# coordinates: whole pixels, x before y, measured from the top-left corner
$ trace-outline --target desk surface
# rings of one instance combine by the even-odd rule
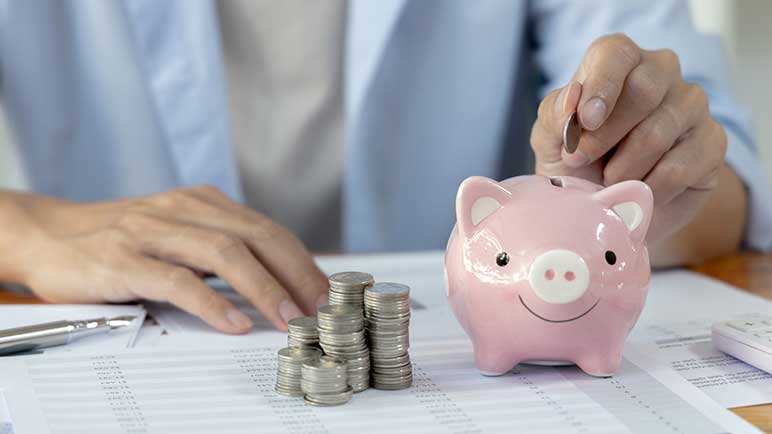
[[[772,255],[752,254],[748,253],[727,257],[698,266],[692,267],[693,270],[718,279],[766,298],[772,300]],[[767,433],[772,434],[772,404],[731,409],[737,414]],[[0,291],[0,303],[4,304],[19,303],[41,303],[36,299],[31,297],[18,295]]]

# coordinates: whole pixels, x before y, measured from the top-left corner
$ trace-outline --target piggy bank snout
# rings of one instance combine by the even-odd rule
[[[536,296],[545,302],[553,304],[563,304],[572,302],[580,298],[588,290],[590,277],[589,268],[581,256],[570,250],[557,249],[548,251],[540,255],[533,261],[529,276],[529,283]]]

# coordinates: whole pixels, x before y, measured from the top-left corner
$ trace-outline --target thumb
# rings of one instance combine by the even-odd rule
[[[562,163],[563,129],[566,121],[571,113],[576,110],[582,91],[582,87],[580,83],[573,81],[564,87],[554,90],[546,95],[539,106],[537,119],[531,133],[531,145],[536,158],[536,173],[545,174],[554,174],[564,172],[563,168],[570,169]]]

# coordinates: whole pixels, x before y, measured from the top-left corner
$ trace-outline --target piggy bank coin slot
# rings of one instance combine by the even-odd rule
[[[564,187],[562,178],[554,177],[550,177],[549,180],[550,182],[553,186],[561,188]]]

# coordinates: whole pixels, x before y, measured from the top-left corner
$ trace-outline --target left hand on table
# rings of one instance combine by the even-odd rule
[[[651,242],[661,240],[689,223],[708,200],[718,181],[718,173],[723,164],[727,141],[723,127],[709,114],[707,94],[701,86],[683,81],[677,55],[669,50],[646,51],[640,48],[629,38],[619,33],[602,37],[593,42],[569,84],[548,94],[541,103],[531,136],[531,144],[536,156],[536,173],[543,175],[564,175],[577,176],[600,184],[609,185],[627,180],[644,180],[654,193],[655,211],[648,238]],[[563,126],[572,111],[577,111],[583,130],[576,153],[568,154],[563,147]]]

